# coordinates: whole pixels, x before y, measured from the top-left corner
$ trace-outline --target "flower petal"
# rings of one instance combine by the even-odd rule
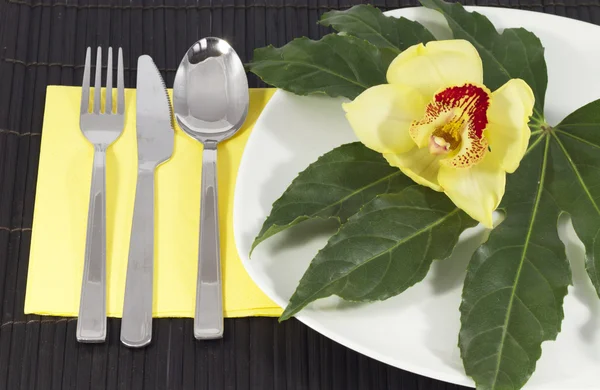
[[[423,115],[426,101],[416,89],[401,85],[384,84],[370,88],[363,92],[352,102],[343,104],[347,119],[360,141],[369,148],[382,153],[402,153],[416,146],[408,133],[412,121]]]
[[[486,228],[493,228],[493,212],[498,206],[504,194],[506,174],[502,168],[492,159],[487,158],[488,154],[484,159],[477,164],[467,168],[453,168],[442,164],[440,168],[438,179],[445,192],[455,205],[463,210],[474,219],[482,223]]]
[[[491,150],[490,157],[496,159],[504,170],[511,173],[517,169],[527,149],[531,132],[528,125],[529,118],[532,114],[534,103],[534,95],[527,83],[520,79],[512,79],[492,93],[491,102],[488,112],[488,127],[485,132],[485,136],[488,140]]]
[[[425,46],[421,43],[410,47],[397,56],[390,65],[387,72],[387,79],[390,84],[402,84],[416,88],[429,100],[439,89],[454,85],[461,85],[467,83],[483,84],[483,72],[482,63],[478,53],[474,46],[466,40],[446,40],[444,41],[430,41]]]
[[[442,191],[442,188],[438,182],[438,174],[440,167],[440,162],[442,156],[430,154],[428,148],[418,148],[416,147],[407,152],[399,154],[383,154],[390,165],[398,167],[406,175],[417,183],[431,188],[436,191]]]

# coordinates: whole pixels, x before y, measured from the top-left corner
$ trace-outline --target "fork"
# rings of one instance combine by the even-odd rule
[[[90,100],[91,47],[87,47],[82,87],[80,118],[80,127],[83,134],[94,147],[94,155],[88,214],[84,267],[76,335],[78,342],[96,343],[105,341],[106,335],[106,229],[105,175],[106,150],[122,133],[124,126],[125,109],[124,94],[124,74],[122,48],[118,52],[117,87],[116,112],[113,110],[112,95],[112,48],[109,46],[106,80],[105,103],[105,112],[101,112],[101,89],[102,51],[101,46],[97,48],[94,91],[92,112],[89,111]]]

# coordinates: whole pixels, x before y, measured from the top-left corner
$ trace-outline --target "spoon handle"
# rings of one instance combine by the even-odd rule
[[[218,219],[217,176],[217,142],[205,141],[204,146],[202,172],[200,222],[199,258],[194,327],[194,335],[196,339],[214,339],[221,338],[223,334],[222,288],[221,279],[219,226]]]

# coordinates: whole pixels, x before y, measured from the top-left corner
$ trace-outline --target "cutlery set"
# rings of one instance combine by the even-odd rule
[[[242,62],[228,43],[218,38],[209,37],[197,41],[186,53],[176,73],[173,91],[173,114],[164,82],[151,57],[145,54],[138,58],[136,89],[136,127],[138,158],[138,167],[128,260],[120,341],[128,347],[141,347],[151,343],[152,327],[155,209],[154,175],[157,166],[171,158],[174,150],[174,132],[172,121],[176,119],[183,132],[204,145],[201,186],[200,227],[197,285],[194,322],[194,335],[196,339],[214,339],[223,337],[223,315],[216,172],[217,144],[232,136],[243,124],[246,118],[249,102],[248,85]],[[94,95],[90,103],[91,48],[87,49],[82,86],[80,128],[87,140],[94,145],[93,169],[91,182],[82,286],[76,336],[79,342],[96,343],[106,341],[106,233],[105,172],[106,150],[123,132],[125,120],[124,75],[122,48],[118,50],[117,78],[117,94],[113,105],[112,80],[112,48],[108,49],[104,113],[101,104],[102,48],[97,48]]]

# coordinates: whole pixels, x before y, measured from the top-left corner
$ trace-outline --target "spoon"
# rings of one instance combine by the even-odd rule
[[[231,137],[239,130],[246,118],[249,102],[248,82],[242,62],[231,46],[223,39],[208,37],[198,41],[190,47],[180,64],[175,76],[173,92],[173,102],[175,117],[179,125],[186,134],[204,144],[201,189],[199,255],[194,326],[194,335],[196,339],[215,339],[223,337],[223,316],[218,210],[216,160],[217,162],[217,144]]]

